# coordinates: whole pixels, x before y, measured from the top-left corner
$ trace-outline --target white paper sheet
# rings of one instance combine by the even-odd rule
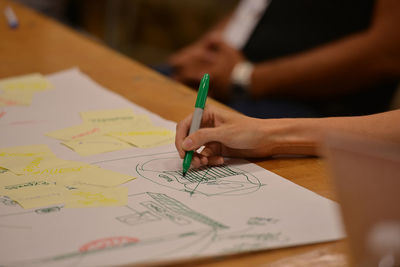
[[[8,107],[0,109],[0,147],[36,144],[47,144],[58,157],[68,160],[84,161],[108,169],[138,177],[125,185],[129,190],[128,205],[121,207],[67,209],[60,205],[38,209],[25,210],[6,197],[0,197],[0,265],[11,266],[97,266],[153,262],[222,255],[335,240],[344,237],[337,204],[253,164],[240,160],[233,160],[225,166],[189,172],[185,179],[180,176],[182,165],[173,145],[147,149],[134,148],[92,156],[82,157],[43,133],[79,124],[81,120],[78,112],[103,109],[130,108],[136,113],[148,114],[155,125],[175,130],[175,123],[165,120],[103,88],[75,69],[47,76],[56,89],[38,93],[30,107]]]

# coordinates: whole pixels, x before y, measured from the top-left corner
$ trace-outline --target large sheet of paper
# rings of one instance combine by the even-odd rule
[[[46,76],[55,88],[35,95],[31,106],[13,106],[0,108],[0,148],[40,144],[48,145],[58,158],[83,162],[138,178],[123,185],[129,191],[126,205],[118,207],[95,207],[82,209],[57,205],[26,210],[8,198],[0,195],[0,266],[97,266],[182,260],[197,257],[207,257],[335,240],[344,237],[337,204],[253,164],[240,160],[231,160],[224,166],[192,170],[183,178],[181,174],[182,162],[171,144],[149,148],[132,147],[122,150],[90,156],[81,156],[45,134],[56,130],[79,125],[81,121],[80,112],[84,111],[128,108],[136,114],[147,114],[154,125],[174,130],[175,125],[103,88],[75,69]]]

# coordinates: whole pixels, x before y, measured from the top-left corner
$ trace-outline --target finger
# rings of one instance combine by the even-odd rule
[[[184,139],[182,145],[182,149],[188,151],[192,150],[196,150],[203,145],[208,143],[211,142],[217,141],[217,142],[222,138],[223,132],[222,127],[218,127],[216,128],[204,128],[200,129],[193,133],[189,136]]]
[[[205,147],[201,152],[200,154],[205,157],[210,157],[215,155],[215,154],[212,148],[208,147]]]
[[[218,55],[215,51],[208,51],[205,53],[204,54],[202,59],[205,63],[210,64],[216,64],[218,63],[217,59]]]
[[[207,143],[204,147],[200,154],[206,157],[210,157],[214,156],[221,155],[221,144],[217,142],[210,142],[212,143]]]
[[[177,124],[176,128],[175,145],[179,154],[180,157],[183,158],[185,154],[185,152],[182,147],[183,140],[185,139],[188,134],[190,126],[192,119],[192,114],[188,116],[183,120]]]
[[[221,156],[213,156],[208,158],[208,165],[213,166],[220,165],[224,164],[224,158]]]
[[[197,168],[201,167],[201,162],[199,157],[197,156],[199,155],[194,155],[192,159],[191,165],[193,168]]]
[[[208,158],[204,156],[200,155],[199,156],[200,161],[201,165],[201,166],[205,166],[208,165]]]

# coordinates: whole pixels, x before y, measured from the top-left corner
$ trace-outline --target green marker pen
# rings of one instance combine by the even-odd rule
[[[190,128],[189,135],[198,130],[200,127],[201,122],[204,109],[207,97],[209,85],[209,76],[208,74],[204,74],[203,78],[201,80],[195,105],[195,109],[192,120]],[[184,158],[183,163],[183,176],[185,176],[190,167],[192,159],[193,153],[193,151],[187,151]]]

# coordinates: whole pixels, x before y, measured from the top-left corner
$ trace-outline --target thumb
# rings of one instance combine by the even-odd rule
[[[216,141],[220,141],[220,136],[222,132],[220,128],[202,128],[185,138],[182,144],[182,148],[187,151],[190,151],[195,150],[204,145],[210,142]]]

